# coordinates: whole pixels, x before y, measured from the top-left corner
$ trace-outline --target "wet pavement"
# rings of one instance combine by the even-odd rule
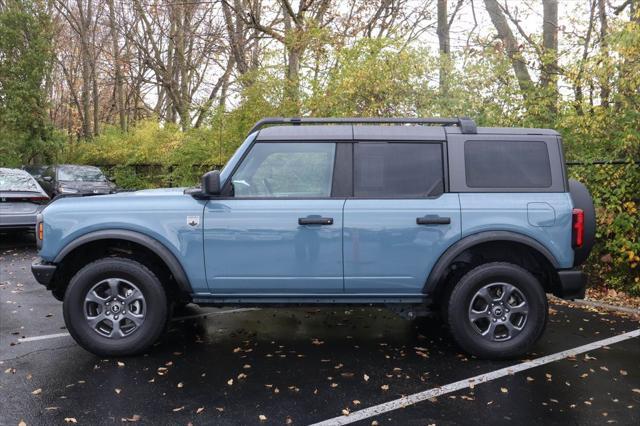
[[[497,362],[478,360],[461,353],[437,319],[404,320],[380,308],[290,308],[247,310],[201,308],[191,305],[176,314],[166,336],[147,354],[133,358],[100,359],[78,347],[65,331],[60,303],[32,278],[28,265],[35,256],[31,235],[0,234],[0,425],[35,424],[119,424],[126,421],[141,424],[307,424],[322,421],[464,379],[524,362],[520,360]],[[450,424],[640,424],[640,338],[632,338],[624,341],[412,405],[365,419],[357,424],[445,425]],[[549,355],[640,328],[638,317],[552,302],[549,328],[526,360]]]

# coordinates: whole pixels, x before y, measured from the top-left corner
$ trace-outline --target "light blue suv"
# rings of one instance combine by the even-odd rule
[[[130,193],[61,199],[48,206],[38,219],[37,232],[40,258],[31,267],[36,278],[64,302],[64,319],[71,334],[87,351],[106,356],[128,355],[147,350],[161,335],[173,306],[190,302],[212,306],[274,306],[323,304],[382,305],[400,311],[437,309],[442,312],[456,342],[469,353],[486,358],[512,357],[526,352],[542,334],[547,320],[547,292],[568,299],[584,297],[585,275],[575,268],[586,259],[596,230],[592,199],[582,184],[567,180],[560,135],[551,129],[478,128],[471,119],[328,119],[272,118],[259,121],[222,171],[205,173],[199,188],[146,190]]]

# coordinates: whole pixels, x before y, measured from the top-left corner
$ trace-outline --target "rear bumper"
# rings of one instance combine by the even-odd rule
[[[6,214],[0,215],[0,229],[29,229],[33,230],[35,229],[37,213],[29,213],[25,214]]]
[[[57,268],[57,265],[44,262],[41,258],[37,258],[31,265],[31,270],[37,282],[48,287],[49,289],[49,284],[51,283],[53,276]]]
[[[585,297],[587,277],[585,273],[580,270],[559,270],[558,273],[560,284],[559,294],[557,296],[564,299],[582,299]]]

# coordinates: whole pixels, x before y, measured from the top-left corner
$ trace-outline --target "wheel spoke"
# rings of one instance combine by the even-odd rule
[[[483,311],[479,311],[472,309],[469,312],[469,318],[471,322],[475,322],[481,319],[486,319],[490,317],[490,314],[488,310],[488,305]]]
[[[489,288],[485,286],[476,293],[476,296],[481,298],[487,303],[485,304],[489,304],[494,300],[493,296],[489,293]]]
[[[87,317],[88,324],[89,324],[91,328],[95,329],[97,325],[107,318],[107,317],[104,312],[92,317]]]
[[[516,336],[522,331],[522,327],[518,327],[509,321],[507,321],[503,323],[508,332],[508,336],[507,336],[506,340],[510,339]]]
[[[136,327],[140,326],[144,320],[144,315],[136,315],[129,312],[128,312],[126,316],[126,317],[134,323]]]
[[[119,339],[123,337],[124,337],[124,335],[121,330],[120,325],[120,323],[121,319],[116,320],[112,319],[112,329],[109,337],[110,337],[114,339]]]
[[[528,313],[528,305],[526,302],[522,302],[518,305],[509,307],[510,311],[510,315],[517,314],[527,315]]]
[[[92,302],[101,305],[105,303],[105,302],[109,299],[100,297],[95,290],[91,290],[86,296],[85,299],[85,303],[88,302]]]
[[[129,294],[125,297],[124,301],[128,304],[136,300],[143,299],[144,299],[141,292],[137,289],[133,289],[130,294]]]
[[[496,326],[497,325],[496,322],[491,321],[489,324],[488,328],[483,332],[481,334],[486,337],[490,338],[492,340],[494,339]]]
[[[107,282],[109,286],[110,290],[110,293],[111,297],[115,297],[119,295],[118,289],[119,285],[119,280],[117,279],[108,279]]]

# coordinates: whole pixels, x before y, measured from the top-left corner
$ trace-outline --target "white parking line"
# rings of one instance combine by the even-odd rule
[[[239,308],[237,309],[231,309],[223,311],[207,312],[185,316],[173,318],[172,322],[198,318],[206,316],[214,316],[242,312],[260,310],[260,308]],[[18,339],[18,342],[22,343],[43,340],[58,338],[63,337],[70,336],[70,334],[65,332],[66,333],[60,333],[45,335],[29,337],[21,338]]]
[[[402,408],[436,397],[481,384],[506,376],[534,368],[573,356],[578,355],[640,336],[640,329],[632,331],[571,349],[535,359],[480,375],[404,397],[357,411],[353,412],[346,416],[340,416],[317,423],[311,426],[346,425]]]

